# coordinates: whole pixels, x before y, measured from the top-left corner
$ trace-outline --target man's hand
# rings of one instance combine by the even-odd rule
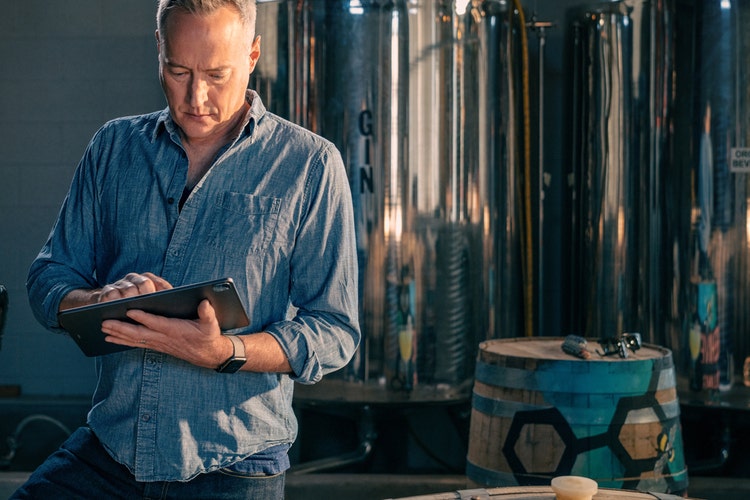
[[[127,274],[121,279],[111,284],[106,285],[99,290],[95,295],[97,302],[103,302],[140,295],[173,288],[169,282],[160,277],[148,272],[142,274],[132,273]]]
[[[198,320],[189,320],[169,318],[152,314],[139,310],[129,310],[126,315],[138,324],[106,319],[102,324],[102,332],[107,334],[106,341],[120,345],[152,349],[184,360],[195,365],[207,368],[215,368],[232,355],[233,349],[231,341],[222,335],[214,309],[208,300],[203,300],[198,306]]]
[[[157,276],[152,273],[147,272],[142,274],[134,273],[130,273],[114,283],[106,285],[100,289],[96,289],[92,290],[84,289],[73,290],[64,297],[60,303],[58,310],[60,311],[76,307],[128,297],[130,297],[173,288],[169,282],[162,278]]]

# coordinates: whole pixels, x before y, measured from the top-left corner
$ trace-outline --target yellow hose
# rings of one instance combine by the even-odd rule
[[[530,109],[528,55],[528,45],[525,16],[520,0],[513,0],[514,5],[519,17],[522,55],[522,92],[523,114],[524,177],[523,181],[524,187],[524,223],[522,258],[522,265],[524,277],[525,333],[527,337],[533,336],[534,329],[533,318],[533,241],[532,237],[533,231],[531,213],[531,172],[530,155],[531,151],[530,136]]]

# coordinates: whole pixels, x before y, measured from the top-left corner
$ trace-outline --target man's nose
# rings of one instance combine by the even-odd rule
[[[194,77],[191,82],[188,94],[188,97],[190,105],[196,107],[201,105],[205,103],[207,98],[207,94],[208,88],[207,84],[203,78],[198,77]]]

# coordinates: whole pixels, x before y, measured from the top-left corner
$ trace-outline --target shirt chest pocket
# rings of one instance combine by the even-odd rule
[[[205,222],[208,244],[224,253],[240,254],[257,253],[267,249],[277,225],[281,204],[281,198],[259,196],[233,192],[223,192],[216,196],[211,214]]]

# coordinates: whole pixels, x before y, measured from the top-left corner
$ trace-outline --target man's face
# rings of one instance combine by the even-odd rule
[[[173,119],[181,129],[188,143],[210,143],[224,141],[245,114],[245,94],[250,74],[253,70],[260,54],[260,41],[258,37],[248,49],[247,33],[243,27],[239,13],[231,7],[224,7],[203,17],[179,9],[169,14],[165,28],[166,34],[157,33],[159,51],[160,77]]]

